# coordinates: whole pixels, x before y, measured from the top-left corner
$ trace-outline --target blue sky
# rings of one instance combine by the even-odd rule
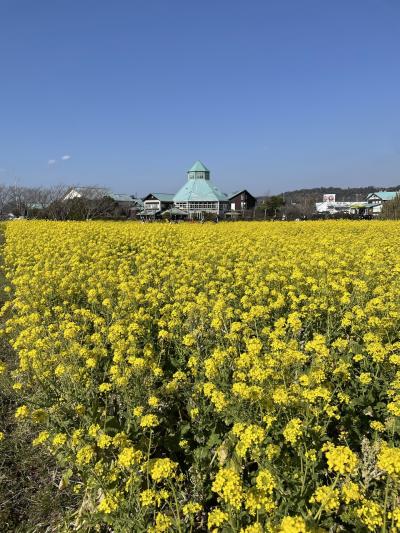
[[[400,185],[400,4],[399,0],[95,0],[0,0],[0,181],[10,181],[16,177],[23,185],[47,185],[60,182],[111,186],[117,192],[145,194],[150,191],[175,192],[186,179],[185,171],[199,158],[210,168],[214,182],[227,192],[244,186],[256,194],[316,186]]]

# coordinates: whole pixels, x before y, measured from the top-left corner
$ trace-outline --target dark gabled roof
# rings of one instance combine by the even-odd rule
[[[256,199],[247,189],[243,189],[241,190],[235,191],[227,195],[229,200],[235,197],[244,192],[245,192],[250,196],[255,199]]]
[[[144,196],[143,201],[147,200],[151,196],[155,197],[158,200],[162,202],[172,202],[174,197],[174,194],[166,193],[149,193],[145,198]]]
[[[373,192],[369,194],[368,193],[367,199],[368,199],[375,196],[381,199],[382,201],[386,201],[394,199],[397,195],[399,191],[376,191],[378,192]]]

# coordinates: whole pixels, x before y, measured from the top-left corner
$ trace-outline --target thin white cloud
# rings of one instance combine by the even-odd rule
[[[48,165],[50,166],[55,164],[56,162],[56,160],[54,159],[49,159],[48,161]]]
[[[72,159],[71,158],[71,156],[69,155],[65,155],[60,158],[65,161],[66,160]]]

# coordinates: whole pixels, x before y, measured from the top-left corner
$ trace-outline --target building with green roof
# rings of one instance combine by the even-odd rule
[[[204,213],[208,213],[218,215],[223,215],[228,209],[229,203],[229,199],[227,195],[219,190],[210,179],[210,172],[201,161],[196,161],[187,173],[189,179],[174,196],[173,200],[176,208],[183,210],[188,213],[190,218],[201,218]]]
[[[174,195],[169,193],[150,193],[145,197],[143,199],[143,210],[138,213],[138,216],[145,218],[156,218],[164,211],[171,208],[173,205],[173,199]]]
[[[376,191],[378,192],[373,192],[368,195],[366,199],[370,206],[374,215],[377,215],[381,213],[384,202],[390,201],[396,198],[400,191]]]

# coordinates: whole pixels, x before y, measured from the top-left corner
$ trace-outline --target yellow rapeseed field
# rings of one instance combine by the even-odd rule
[[[85,531],[141,532],[192,531],[235,532],[400,531],[400,222],[351,222],[167,224],[20,221],[7,224],[4,254],[10,297],[2,312],[8,319],[1,333],[8,337],[19,357],[19,368],[12,374],[21,402],[14,416],[38,428],[32,445],[47,447],[64,470],[62,487],[71,486],[82,502],[73,518],[75,527]]]

